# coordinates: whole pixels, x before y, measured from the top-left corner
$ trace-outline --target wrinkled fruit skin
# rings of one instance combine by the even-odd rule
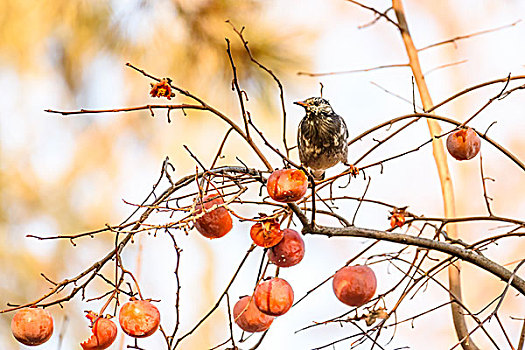
[[[14,316],[11,323],[11,328],[13,336],[21,343],[28,346],[35,346],[40,345],[48,341],[52,334],[54,329],[52,317],[48,311],[40,308],[27,308],[18,311]]]
[[[448,151],[455,159],[460,160],[468,160],[473,158],[479,153],[481,142],[479,137],[474,130],[468,128],[466,129],[462,129],[450,134],[447,138],[447,147]]]
[[[268,259],[274,264],[280,267],[288,267],[296,265],[303,259],[305,252],[305,247],[304,242],[300,234],[294,230],[290,229],[285,229],[283,230],[284,235],[281,241],[276,245],[271,248],[268,252]]]
[[[342,268],[334,275],[333,282],[333,289],[335,294],[340,301],[350,306],[361,306],[371,300],[375,293],[377,285],[375,274],[372,269],[367,266],[356,265]]]
[[[259,246],[266,248],[272,247],[279,243],[283,239],[284,233],[280,228],[279,224],[276,220],[272,219],[256,223],[251,227],[250,231],[250,235],[254,243]]]
[[[402,227],[405,223],[405,218],[403,214],[395,213],[391,216],[390,222],[391,228],[400,227]]]
[[[289,283],[283,279],[279,278],[273,278],[259,284],[256,289],[254,295],[255,304],[262,313],[273,316],[279,316],[285,314],[292,306],[294,298],[293,290]]]
[[[256,307],[253,298],[250,303],[250,296],[243,296],[235,305],[233,311],[233,316],[236,324],[242,329],[247,332],[251,333],[264,331],[268,329],[272,323],[275,318],[264,314]]]
[[[227,234],[232,228],[232,219],[230,214],[227,209],[223,207],[220,207],[205,213],[203,216],[196,220],[195,225],[196,229],[204,236],[208,238],[219,238]],[[203,199],[203,205],[206,210],[216,205],[224,204],[224,201],[220,195],[216,193],[207,195]],[[196,213],[198,214],[202,212],[202,206],[200,202],[196,206]]]
[[[158,329],[160,322],[160,314],[157,308],[148,301],[146,300],[136,300],[128,302],[122,306],[119,315],[119,322],[122,329],[127,335],[137,338],[141,338],[150,336]]]
[[[83,350],[103,350],[108,348],[113,343],[116,338],[117,334],[117,328],[114,322],[106,318],[100,318],[96,320],[92,327],[92,334],[90,338],[84,342],[80,344]]]
[[[285,203],[294,202],[302,198],[306,193],[308,186],[308,179],[302,170],[295,169],[283,169],[274,171],[270,176],[267,183],[267,188],[269,196],[276,201]]]

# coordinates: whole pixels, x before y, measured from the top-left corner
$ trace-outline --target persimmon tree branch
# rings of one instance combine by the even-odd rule
[[[368,68],[348,70],[344,71],[326,72],[315,73],[309,72],[297,72],[297,75],[300,75],[312,77],[316,77],[347,74],[366,72],[390,68],[396,68],[409,67],[408,63],[404,63],[402,64],[396,64],[382,65]]]
[[[232,90],[236,91],[237,95],[238,95],[239,105],[241,109],[242,116],[245,128],[245,133],[248,139],[251,139],[249,131],[248,114],[245,107],[244,100],[245,96],[245,91],[241,89],[239,83],[237,75],[237,69],[234,62],[231,50],[230,41],[226,37],[227,49],[227,53],[229,58],[233,76],[232,83]]]
[[[181,94],[194,100],[199,103],[202,107],[201,109],[206,110],[217,116],[224,121],[238,133],[248,144],[252,148],[259,158],[264,164],[269,171],[273,170],[272,166],[251,138],[230,118],[215,108],[208,104],[203,100],[192,93],[188,91],[169,83],[170,87],[177,91]],[[150,74],[141,69],[140,69],[129,63],[125,64],[131,68],[137,71],[147,77],[156,81],[160,81],[161,79]],[[184,110],[182,107],[180,109]]]
[[[392,0],[392,5],[398,21],[400,33],[403,40],[410,64],[424,109],[428,110],[433,107],[433,102],[423,74],[419,60],[418,53],[411,36],[406,19],[403,4],[401,0]],[[439,176],[442,192],[444,207],[445,217],[455,217],[455,201],[452,181],[442,140],[435,139],[432,143],[433,153]],[[458,338],[465,350],[475,350],[479,348],[470,340],[465,318],[458,303],[452,303],[451,305],[454,324]],[[461,269],[458,263],[449,266],[448,270],[449,276],[449,286],[451,294],[455,296],[455,299],[462,301],[462,296],[460,274]],[[433,138],[441,133],[441,129],[438,122],[427,118],[427,122],[430,134]],[[458,238],[457,228],[455,224],[447,225],[447,230],[451,238]]]
[[[349,145],[350,145],[360,140],[366,136],[384,127],[389,127],[394,124],[401,121],[414,118],[418,119],[422,118],[442,121],[459,127],[462,123],[450,118],[429,113],[414,113],[393,118],[377,125],[363,132],[349,141]],[[478,136],[486,141],[508,158],[525,172],[525,164],[509,150],[504,147],[488,136],[484,133],[472,128],[478,135]]]
[[[478,89],[495,84],[499,83],[503,83],[507,84],[508,81],[521,80],[525,79],[525,75],[520,75],[514,76],[510,75],[506,77],[481,83],[467,88],[459,92],[436,104],[427,110],[425,111],[429,113],[459,97]],[[509,90],[509,92],[513,90]]]
[[[400,233],[395,233],[352,226],[348,227],[332,227],[316,225],[315,227],[307,226],[303,228],[303,234],[322,235],[328,237],[358,237],[391,242],[405,245],[409,245],[441,252],[470,263],[490,273],[505,282],[510,281],[510,285],[525,297],[525,280],[515,274],[507,269],[473,250],[464,248],[456,245],[427,238],[414,236]]]
[[[228,20],[227,23],[229,23],[234,31],[239,37],[251,61],[261,69],[270,75],[277,85],[278,86],[283,120],[283,124],[282,137],[284,147],[286,151],[286,156],[289,157],[289,153],[290,149],[287,144],[286,136],[287,124],[287,116],[284,98],[284,90],[282,84],[274,72],[270,69],[258,61],[253,55],[249,47],[248,42],[244,37],[243,33],[244,27],[239,30],[235,27],[235,25]]]
[[[446,44],[452,44],[456,45],[456,42],[459,40],[465,39],[497,31],[515,26],[522,21],[521,20],[521,19],[509,24],[490,29],[480,31],[465,35],[456,36],[456,37],[428,45],[417,50],[420,52],[434,47],[435,47]]]
[[[78,292],[84,290],[91,280],[96,277],[103,267],[114,258],[116,254],[120,254],[126,245],[131,241],[133,234],[127,234],[117,245],[116,249],[112,250],[99,260],[73,278],[66,279],[58,283],[47,293],[38,299],[31,302],[6,309],[0,311],[0,313],[8,312],[31,306],[47,306],[59,304],[63,302],[71,300]],[[86,276],[88,279],[81,284],[74,287],[72,291],[67,295],[58,299],[46,302],[45,301],[55,294],[59,293],[71,284],[75,284]],[[136,224],[132,227],[131,231],[139,229],[141,225],[149,216],[153,212],[154,208],[147,208],[141,215]],[[177,186],[172,186],[162,193],[155,202],[160,203],[166,199],[176,190]]]
[[[347,1],[363,8],[376,14],[376,16],[386,19],[389,22],[395,26],[399,29],[400,29],[400,27],[398,23],[397,23],[389,17],[389,16],[385,13],[389,11],[381,12],[372,7],[365,5],[360,2],[353,0],[345,0]]]

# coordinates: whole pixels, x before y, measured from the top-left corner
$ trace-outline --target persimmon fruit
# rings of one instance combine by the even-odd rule
[[[236,303],[233,309],[233,315],[235,323],[242,329],[247,332],[253,333],[256,332],[261,332],[267,330],[273,322],[274,318],[263,313],[257,308],[254,301],[252,297],[248,296],[244,296]]]
[[[303,171],[296,169],[281,169],[273,172],[268,179],[267,184],[267,188],[269,196],[276,201],[286,203],[295,202],[302,198],[306,193],[308,186],[308,179]]]
[[[287,281],[281,278],[275,277],[261,283],[257,286],[254,295],[255,304],[262,313],[272,316],[280,316],[286,313],[291,307],[293,303],[294,297],[293,289]]]
[[[124,304],[121,308],[119,314],[119,322],[122,329],[129,336],[137,338],[142,338],[150,336],[158,329],[160,322],[160,314],[158,310],[150,301],[144,300],[133,300]]]
[[[472,159],[479,153],[481,144],[480,138],[474,130],[469,128],[458,130],[452,133],[447,137],[447,141],[446,143],[448,152],[456,159],[461,161],[466,160]]]
[[[205,195],[202,200],[202,205],[199,199],[196,208],[196,215],[200,215],[204,210],[206,212],[196,220],[195,225],[196,229],[204,236],[211,239],[223,237],[225,235],[231,230],[233,225],[231,216],[227,209],[223,207],[218,207],[212,210],[208,210],[214,206],[224,204],[224,201],[221,195],[217,193]]]
[[[377,282],[375,274],[372,269],[367,266],[361,265],[343,267],[343,268],[336,272],[333,278],[333,289],[336,296],[343,303],[350,306],[361,306],[371,300],[375,293],[377,285]]]
[[[300,234],[296,231],[292,229],[283,229],[283,237],[279,243],[268,250],[268,257],[270,262],[280,267],[290,267],[298,264],[303,259],[305,252],[305,244]]]
[[[280,228],[280,224],[274,219],[268,219],[263,221],[255,223],[250,230],[250,235],[254,243],[259,246],[266,248],[272,247],[279,243],[283,239],[284,233]]]
[[[80,344],[83,350],[103,350],[109,348],[116,338],[117,334],[117,327],[113,321],[107,318],[101,317],[90,311],[86,316],[92,323],[91,329],[93,334],[85,341]]]
[[[11,328],[13,336],[21,343],[28,346],[36,346],[47,342],[53,333],[54,326],[53,325],[53,318],[47,310],[40,308],[31,307],[22,309],[16,312],[11,322]]]

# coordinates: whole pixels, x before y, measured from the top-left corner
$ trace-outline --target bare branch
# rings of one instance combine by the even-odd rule
[[[355,73],[366,72],[390,68],[408,67],[410,66],[406,63],[404,64],[398,64],[382,65],[369,68],[349,70],[343,71],[331,72],[319,73],[301,72],[297,72],[297,75],[302,75],[311,77],[315,77],[335,75],[350,74]]]
[[[381,12],[372,7],[367,6],[357,1],[353,0],[345,0],[359,6],[363,8],[373,12],[378,16],[385,19],[389,22],[394,25],[399,29],[400,27],[398,23],[397,23],[393,20],[386,14],[390,9],[390,8],[385,11],[386,12]]]
[[[450,244],[425,238],[398,233],[393,234],[388,232],[376,230],[355,227],[345,227],[339,228],[323,226],[318,226],[314,227],[304,227],[302,233],[322,235],[329,237],[358,237],[374,239],[415,246],[423,248],[442,252],[459,259],[477,266],[506,282],[511,280],[511,286],[515,288],[520,294],[525,295],[525,281],[500,265],[471,250],[466,249]]]
[[[422,48],[418,49],[419,52],[426,50],[430,48],[435,47],[446,44],[452,44],[456,45],[456,41],[473,37],[497,31],[511,27],[515,26],[516,25],[521,22],[521,19],[510,24],[490,29],[472,33],[467,35],[457,36],[451,39],[448,39],[443,41],[428,45]]]

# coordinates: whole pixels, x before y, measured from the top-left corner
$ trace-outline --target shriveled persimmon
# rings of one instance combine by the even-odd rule
[[[305,244],[300,234],[296,231],[292,229],[283,229],[283,238],[279,243],[268,250],[268,260],[279,267],[288,267],[296,265],[303,259],[305,252]]]
[[[150,336],[158,329],[160,322],[160,314],[157,308],[150,302],[146,300],[133,300],[124,304],[121,308],[119,314],[119,322],[122,329],[129,336],[137,338],[142,338]]]
[[[274,318],[263,313],[257,308],[254,301],[252,297],[248,296],[244,296],[236,303],[233,309],[233,315],[235,323],[242,329],[247,332],[253,333],[256,332],[261,332],[267,330],[273,322]]]
[[[268,219],[263,221],[255,223],[250,230],[250,235],[254,243],[259,246],[267,248],[272,247],[279,243],[283,239],[284,233],[280,228],[280,224],[274,219]]]
[[[88,312],[86,316],[91,322],[91,326],[92,334],[88,339],[80,344],[83,350],[103,350],[109,348],[116,338],[117,332],[117,328],[114,322],[108,318],[102,317],[98,317],[98,315],[92,312]]]
[[[13,336],[21,343],[28,346],[36,346],[47,342],[53,333],[54,326],[53,325],[53,319],[49,312],[41,308],[36,308],[32,307],[19,310],[14,316],[11,322],[11,328]]]
[[[405,224],[406,218],[406,207],[402,208],[395,208],[392,210],[390,220],[391,228],[400,227],[401,227]]]
[[[293,303],[294,297],[293,289],[287,281],[281,278],[275,277],[277,278],[272,278],[259,284],[256,289],[254,295],[255,304],[262,313],[273,316],[279,316],[285,314],[291,307]]]
[[[464,160],[468,160],[473,158],[479,153],[481,144],[480,138],[474,130],[470,128],[461,129],[452,133],[447,137],[447,141],[446,143],[448,152],[456,159],[461,161]]]
[[[231,216],[227,209],[223,207],[216,207],[215,209],[209,210],[213,207],[219,205],[224,204],[224,201],[221,195],[217,193],[205,195],[202,200],[202,205],[199,199],[196,208],[196,216],[204,212],[204,214],[196,220],[195,225],[196,229],[204,236],[211,239],[223,237],[225,235],[231,230],[233,225]]]
[[[396,213],[391,216],[390,221],[391,228],[400,227],[401,227],[405,224],[405,220],[406,220],[404,215],[400,213]]]
[[[296,169],[281,169],[273,172],[270,176],[267,182],[267,188],[269,196],[276,201],[286,203],[298,201],[300,199],[305,195],[308,187],[308,179],[303,171]]]
[[[361,306],[371,300],[375,293],[377,285],[376,276],[372,269],[367,266],[361,265],[344,267],[335,273],[333,280],[333,289],[336,296],[343,303],[350,306]]]

